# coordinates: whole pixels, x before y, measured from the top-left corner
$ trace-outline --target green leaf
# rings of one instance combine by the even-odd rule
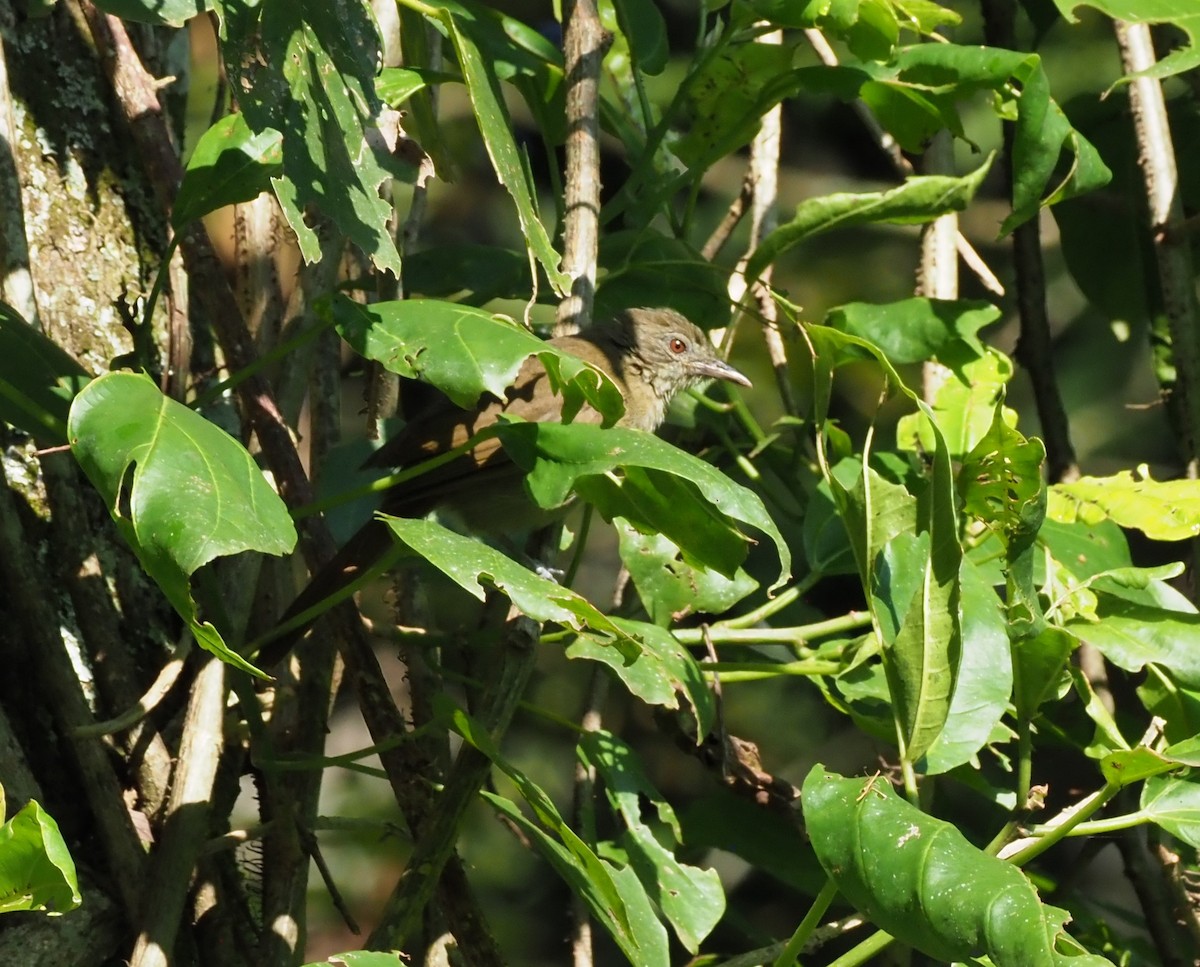
[[[494,62],[480,50],[488,28],[487,16],[466,5],[441,4],[440,17],[447,28],[469,91],[471,104],[493,167],[501,184],[507,188],[515,204],[522,231],[530,250],[544,268],[554,290],[562,294],[571,282],[559,267],[561,260],[537,211],[534,193],[512,130],[512,126],[500,88]]]
[[[472,306],[481,306],[495,299],[526,299],[531,287],[529,260],[524,252],[492,246],[463,243],[438,245],[406,256],[404,269],[406,291],[411,294],[434,298],[445,298],[461,292],[468,293],[456,303]]]
[[[991,157],[977,169],[964,177],[936,176],[913,176],[899,187],[882,192],[862,193],[838,193],[808,200],[799,205],[792,220],[769,233],[749,257],[745,272],[747,279],[755,279],[782,254],[810,237],[833,229],[871,223],[925,223],[945,214],[964,210],[974,195],[990,167]]]
[[[1003,400],[1007,385],[1013,374],[1013,365],[1006,356],[989,347],[981,357],[968,361],[957,367],[937,387],[930,405],[934,419],[944,438],[952,456],[958,460],[971,451],[987,434],[993,422],[998,404]],[[897,425],[897,446],[903,450],[927,451],[933,447],[933,441],[928,418],[922,412],[901,417]],[[1016,412],[1002,407],[1005,422],[1015,425],[1017,418]]]
[[[936,739],[948,716],[961,645],[959,572],[961,560],[954,481],[948,448],[936,425],[931,423],[934,441],[929,482],[918,500],[903,487],[885,481],[867,465],[851,487],[828,468],[824,430],[818,438],[820,460],[830,489],[848,531],[877,632],[884,646],[882,652],[902,754],[912,762],[921,757]],[[867,340],[827,327],[811,326],[807,331],[814,350],[815,418],[824,423],[833,368],[863,356],[876,360],[894,386],[928,416],[928,406],[904,384],[883,352]],[[899,586],[916,588],[909,599],[894,590]],[[889,573],[876,576],[881,564]],[[883,598],[875,592],[886,587]]]
[[[486,790],[480,790],[480,796],[500,814],[520,828],[539,852],[554,868],[571,889],[587,906],[591,914],[609,933],[630,962],[655,967],[667,967],[669,962],[667,934],[654,912],[640,882],[632,870],[617,868],[602,858],[596,858],[603,875],[579,863],[571,851],[526,817],[511,801]],[[620,904],[611,902],[614,892]]]
[[[613,27],[619,25],[620,29],[614,32],[617,38],[606,56],[606,68],[620,74],[619,67],[613,63],[615,59],[632,54],[631,68],[650,76],[657,76],[666,66],[670,55],[665,18],[653,0],[611,0],[600,4],[600,17],[606,29],[613,31]]]
[[[815,765],[802,788],[803,812],[812,845],[824,869],[847,900],[881,929],[939,961],[963,961],[986,954],[996,967],[1100,967],[1111,962],[1096,955],[1073,957],[1056,951],[1068,913],[1041,903],[1035,888],[1018,869],[977,849],[952,825],[919,811],[896,795],[888,782],[877,777],[865,780],[845,779]]]
[[[251,131],[242,114],[234,113],[219,120],[201,136],[190,158],[171,213],[171,223],[179,231],[193,220],[227,205],[250,201],[271,188],[271,180],[282,171],[282,135],[269,127],[257,134]]]
[[[741,568],[730,579],[712,569],[693,565],[684,559],[678,546],[662,534],[645,534],[618,517],[616,522],[621,557],[629,571],[643,606],[656,624],[664,627],[695,613],[721,614],[758,588],[758,582]]]
[[[391,107],[398,108],[407,100],[434,83],[462,80],[455,75],[435,72],[424,69],[385,67],[380,72],[376,82],[376,90],[381,99]]]
[[[1090,524],[1078,520],[1070,523],[1059,522],[1051,516],[1044,521],[1038,531],[1037,540],[1052,554],[1053,558],[1080,580],[1086,579],[1102,572],[1130,566],[1132,562],[1125,536],[1119,526],[1106,518]]]
[[[715,718],[715,708],[712,694],[695,659],[667,630],[658,626],[619,617],[610,617],[611,622],[632,639],[640,641],[640,651],[632,662],[625,660],[610,647],[586,634],[575,641],[565,650],[568,658],[584,658],[606,663],[630,692],[645,703],[678,710],[680,694],[686,698],[696,718],[696,743],[701,743],[710,734]]]
[[[1080,642],[1074,635],[1060,627],[1042,624],[1036,631],[1016,633],[1010,628],[1014,673],[1013,701],[1018,713],[1026,719],[1032,718],[1042,704],[1055,696],[1064,680],[1063,674],[1070,656]]]
[[[688,129],[686,134],[671,145],[671,150],[687,167],[695,171],[702,171],[718,158],[725,156],[748,144],[758,131],[762,114],[794,90],[795,82],[789,77],[796,46],[794,40],[786,44],[771,44],[756,42],[728,45],[715,56],[706,59],[687,90],[683,122]]]
[[[66,425],[71,402],[91,378],[81,365],[58,345],[32,326],[11,306],[0,301],[0,419],[35,437],[40,444],[49,446],[65,444],[67,439]]]
[[[606,234],[600,244],[599,265],[605,271],[598,283],[595,312],[597,318],[613,317],[624,309],[649,305],[673,308],[702,326],[715,323],[724,324],[728,317],[727,272],[704,258],[686,243],[647,228]]]
[[[1111,18],[1123,20],[1132,23],[1169,24],[1186,34],[1190,43],[1173,51],[1156,63],[1154,67],[1145,72],[1146,76],[1161,78],[1169,77],[1200,66],[1200,11],[1191,0],[1053,0],[1062,15],[1068,22],[1079,22],[1075,12],[1081,6],[1093,7]]]
[[[67,428],[73,454],[104,499],[121,533],[178,613],[190,624],[202,646],[246,671],[258,671],[224,646],[214,627],[199,622],[188,584],[192,573],[215,558],[251,550],[280,555],[291,552],[297,536],[287,509],[243,446],[214,424],[162,394],[148,377],[127,373],[110,373],[90,383],[73,401]]]
[[[276,195],[306,261],[316,262],[321,256],[318,234],[305,220],[304,208],[314,205],[379,268],[399,274],[400,259],[388,225],[392,207],[379,193],[386,180],[403,172],[389,150],[383,119],[384,106],[373,86],[381,56],[378,32],[368,4],[362,0],[300,0],[252,5],[249,0],[224,0],[221,9],[225,60],[236,76],[240,104],[249,127],[261,133],[271,128],[283,134],[283,172],[273,180]]]
[[[1070,483],[1055,484],[1050,490],[1049,516],[1066,524],[1079,520],[1092,525],[1106,518],[1124,527],[1138,529],[1154,540],[1183,540],[1200,535],[1200,482],[1193,480],[1156,481],[1150,478],[1144,465],[1136,476],[1125,470],[1106,478],[1084,477]]]
[[[1114,786],[1123,787],[1178,768],[1179,764],[1146,747],[1138,747],[1131,749],[1119,749],[1106,754],[1100,761],[1101,771],[1107,783]]]
[[[964,558],[961,573],[962,644],[957,674],[945,723],[940,733],[925,755],[924,772],[931,775],[941,774],[970,761],[981,748],[989,742],[1006,712],[1013,686],[1013,669],[1003,607],[994,589],[975,565]]]
[[[402,954],[395,952],[384,952],[357,950],[331,955],[325,960],[304,965],[304,967],[407,967],[407,958]]]
[[[1136,603],[1113,595],[1102,594],[1098,596],[1097,620],[1093,622],[1076,620],[1067,624],[1072,632],[1096,647],[1113,663],[1129,671],[1138,671],[1149,662],[1170,670],[1180,683],[1190,688],[1200,687],[1200,614],[1168,610]]]
[[[1142,789],[1140,803],[1141,811],[1151,820],[1175,836],[1195,847],[1200,847],[1200,776],[1190,775],[1183,778],[1156,776],[1148,779]]]
[[[621,516],[634,526],[665,534],[687,554],[698,555],[715,547],[730,552],[729,534],[739,534],[733,525],[750,525],[773,540],[780,559],[780,575],[769,590],[777,589],[789,579],[791,559],[789,547],[757,494],[734,482],[710,464],[671,445],[649,433],[621,427],[605,429],[594,425],[504,422],[497,430],[511,458],[528,473],[526,484],[535,501],[542,507],[560,506],[574,487],[588,486],[583,478],[602,479],[613,485],[606,490],[592,487],[590,497],[602,501],[596,508],[608,518]],[[738,537],[741,549],[727,557],[702,562],[732,578],[745,555],[748,538]],[[705,533],[678,533],[680,514],[695,514],[698,506],[704,514]],[[680,501],[672,507],[658,502],[639,504],[634,501],[651,497],[655,490],[669,493]],[[637,484],[623,491],[613,472],[624,467],[626,480],[631,480],[630,468],[642,468],[643,473],[636,475]]]
[[[724,914],[725,900],[718,874],[712,869],[705,870],[679,862],[672,850],[661,843],[643,815],[643,804],[653,808],[656,822],[670,832],[670,839],[677,846],[683,843],[680,826],[672,808],[648,779],[632,749],[612,734],[602,731],[584,732],[579,741],[579,750],[585,762],[594,765],[603,780],[605,793],[613,809],[620,815],[624,829],[621,839],[634,870],[652,900],[671,924],[684,947],[694,954]]]
[[[564,821],[550,797],[523,772],[503,757],[488,733],[478,722],[458,707],[442,692],[433,698],[436,719],[482,753],[510,779],[533,810],[539,825],[532,824],[507,800],[489,793],[481,793],[489,802],[528,830],[539,833],[544,853],[590,906],[603,910],[601,920],[621,946],[637,949],[646,938],[632,923],[624,902],[625,890],[619,889],[610,868]],[[547,830],[557,838],[557,842],[545,835]],[[545,849],[550,842],[554,848]]]
[[[1003,406],[992,402],[989,428],[965,457],[959,475],[964,511],[976,517],[1001,533],[1007,544],[1032,540],[1043,519],[1040,502],[1043,489],[1041,466],[1045,456],[1044,444],[1036,438],[1027,439],[1007,423]]]
[[[632,661],[640,655],[640,642],[612,619],[602,613],[583,597],[548,578],[542,577],[480,541],[460,535],[430,520],[400,518],[380,515],[398,539],[449,577],[462,588],[480,600],[484,600],[486,590],[483,582],[501,592],[524,614],[540,622],[553,622],[579,632],[585,632],[616,649],[625,660]]]
[[[485,392],[503,400],[525,360],[536,354],[544,365],[556,392],[563,396],[563,418],[571,419],[585,402],[613,422],[623,413],[623,401],[615,382],[600,370],[543,341],[524,328],[479,309],[448,302],[418,299],[362,305],[342,295],[334,295],[320,307],[335,323],[339,333],[358,352],[406,378],[423,378],[440,389],[462,408],[472,408]]]
[[[41,911],[57,916],[76,908],[82,903],[74,863],[55,821],[35,800],[30,800],[21,810],[0,828],[0,913],[20,911]]]
[[[967,300],[938,300],[923,298],[914,298],[886,304],[851,303],[830,309],[824,324],[870,341],[884,352],[893,365],[911,364],[936,359],[950,366],[957,362],[964,349],[976,357],[984,355],[985,349],[977,334],[979,330],[1000,319],[1001,311],[989,303]]]
[[[101,0],[95,5],[105,12],[129,21],[160,26],[182,27],[187,21],[214,8],[214,0]]]

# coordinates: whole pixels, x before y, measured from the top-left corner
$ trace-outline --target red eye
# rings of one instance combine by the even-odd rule
[[[682,338],[674,337],[669,341],[669,347],[672,353],[676,354],[680,354],[686,351],[687,347],[687,343]]]

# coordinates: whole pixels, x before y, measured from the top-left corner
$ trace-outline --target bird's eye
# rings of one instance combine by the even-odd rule
[[[677,337],[673,337],[669,343],[669,348],[671,352],[678,355],[686,351],[687,347],[687,343],[684,339]]]

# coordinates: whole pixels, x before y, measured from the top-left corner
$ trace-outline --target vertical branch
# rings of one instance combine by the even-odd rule
[[[1180,422],[1183,455],[1191,478],[1197,477],[1197,435],[1200,431],[1200,387],[1196,386],[1200,370],[1200,333],[1197,329],[1197,305],[1188,235],[1177,230],[1183,221],[1182,203],[1179,195],[1176,159],[1163,93],[1158,79],[1136,75],[1130,84],[1130,103],[1138,149],[1138,162],[1145,190],[1150,233],[1165,313],[1168,322],[1177,377],[1174,385],[1166,388]],[[1128,74],[1135,75],[1154,67],[1155,57],[1149,25],[1113,21],[1124,69]]]
[[[782,106],[777,104],[762,116],[760,128],[751,145],[749,166],[743,191],[748,188],[751,223],[747,252],[753,251],[763,237],[775,227],[782,124]],[[775,376],[781,402],[786,413],[793,416],[799,413],[792,389],[785,345],[778,324],[777,307],[770,290],[773,266],[767,266],[757,279],[750,280],[744,276],[745,259],[729,280],[730,300],[736,304],[741,302],[749,285],[757,307],[757,311],[765,324],[764,339]],[[762,36],[759,42],[778,45],[782,43],[782,31],[773,31]],[[728,352],[732,329],[723,347]]]
[[[139,933],[130,961],[131,967],[164,967],[175,962],[174,946],[194,867],[209,833],[210,804],[223,742],[222,725],[226,696],[224,663],[209,655],[206,664],[195,680],[185,720],[183,736],[164,828],[146,881],[141,921],[137,924]]]
[[[1039,220],[1034,218],[1017,227],[1012,234],[1020,333],[1015,352],[1016,361],[1029,373],[1046,448],[1048,475],[1051,483],[1078,478],[1079,470],[1070,436],[1069,423],[1057,381],[1046,301],[1044,266],[1042,256]],[[1016,50],[1015,3],[1011,0],[985,0],[983,7],[986,35],[990,45]],[[1016,177],[1013,151],[1015,128],[1014,122],[1003,122],[1003,165],[1010,191]]]
[[[555,328],[556,335],[570,334],[590,324],[594,305],[600,210],[599,85],[602,59],[611,39],[601,25],[595,0],[569,0],[564,38],[564,66],[566,77],[566,118],[567,122],[564,245],[563,268],[572,281],[570,294],[559,305]]]
[[[959,280],[956,239],[958,235],[958,219],[956,213],[948,213],[923,226],[921,231],[917,291],[919,295],[932,299],[954,300],[959,295]],[[949,132],[943,130],[934,136],[925,153],[923,167],[926,174],[952,174],[954,169],[952,141]],[[932,404],[942,386],[951,376],[950,370],[942,364],[928,359],[922,366],[922,396],[926,402]]]

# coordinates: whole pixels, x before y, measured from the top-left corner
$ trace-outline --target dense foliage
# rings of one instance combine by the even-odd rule
[[[1199,517],[1200,341],[1188,215],[1200,205],[1200,182],[1175,167],[1200,132],[1194,98],[1200,21],[1188,0],[980,0],[733,0],[677,8],[639,0],[500,9],[470,0],[67,0],[18,11],[3,0],[4,198],[16,198],[1,226],[0,408],[6,450],[0,515],[1,643],[21,682],[0,687],[1,773],[14,814],[0,832],[0,912],[24,911],[0,923],[0,950],[58,949],[57,963],[294,963],[357,944],[336,963],[382,965],[452,956],[462,963],[857,964],[872,960],[1031,966],[1195,963],[1200,937],[1192,877],[1200,870],[1200,615],[1192,601]],[[530,355],[545,364],[568,417],[586,403],[614,422],[625,404],[605,374],[541,341],[570,293],[576,324],[638,306],[672,306],[708,330],[756,386],[713,386],[678,401],[662,436],[613,426],[506,422],[490,430],[523,472],[530,502],[554,509],[576,493],[585,507],[528,546],[562,572],[434,520],[388,519],[400,564],[385,607],[363,594],[377,643],[352,604],[327,602],[328,614],[284,666],[255,666],[295,588],[291,552],[315,571],[393,479],[353,472],[375,441],[420,406],[429,383],[463,407],[505,391]],[[1092,426],[1086,449],[1062,386],[1075,378],[1116,400],[1135,377],[1162,394],[1140,435]],[[90,235],[132,253],[122,272],[94,271],[99,300],[55,277],[40,254]],[[797,153],[853,155],[834,192],[811,176],[789,210]],[[578,191],[602,177],[599,250],[580,248]],[[307,926],[330,897],[348,923],[370,917],[367,942]],[[95,96],[30,80],[51,63],[89,75]],[[1105,57],[1056,73],[1049,60],[1079,43]],[[592,28],[596,101],[571,33]],[[1084,326],[1096,351],[1065,367],[1061,345]],[[600,127],[603,158],[571,142],[590,122]],[[1082,321],[1063,325],[1056,286],[1069,286]],[[362,373],[367,412],[340,398]],[[85,99],[73,128],[59,126],[73,96]],[[850,150],[822,115],[855,127]],[[154,77],[186,78],[183,98]]]

